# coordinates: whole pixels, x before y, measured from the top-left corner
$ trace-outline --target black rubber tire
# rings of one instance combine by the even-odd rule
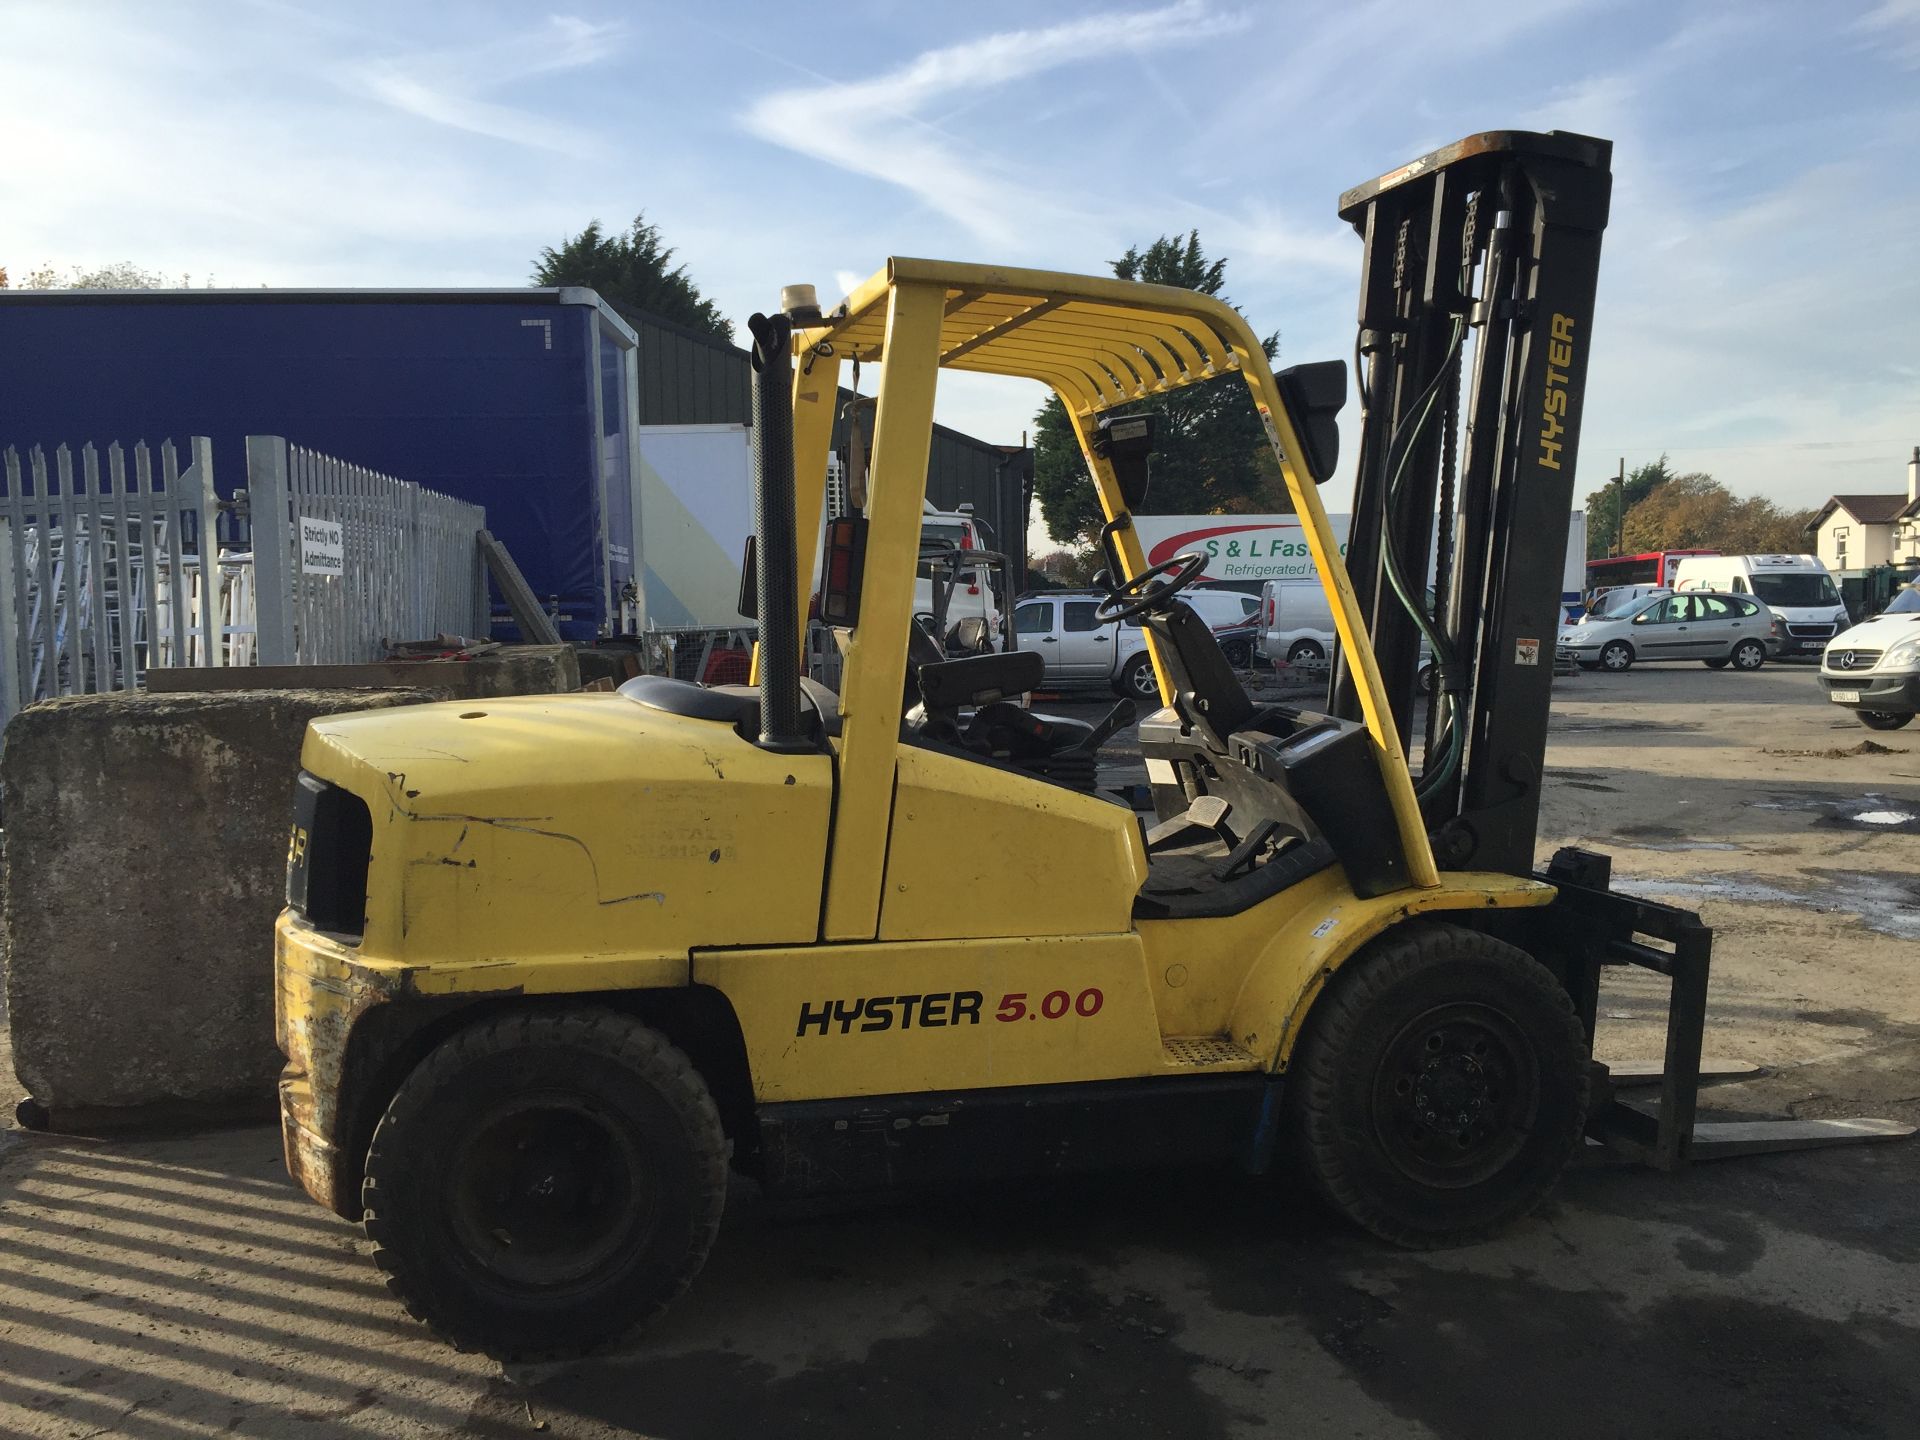
[[[377,1127],[366,1159],[362,1196],[374,1259],[406,1309],[461,1349],[479,1350],[501,1359],[551,1359],[580,1355],[660,1315],[701,1269],[718,1229],[726,1191],[726,1143],[719,1115],[705,1083],[680,1051],[639,1021],[601,1007],[518,1011],[481,1022],[441,1042],[406,1078]],[[577,1274],[530,1275],[544,1263],[533,1237],[543,1224],[566,1223],[598,1202],[608,1232],[569,1262]],[[501,1208],[520,1204],[531,1253],[515,1254]],[[516,1122],[541,1150],[531,1160],[513,1159],[503,1135]],[[579,1160],[602,1133],[612,1161]],[[507,1163],[489,1167],[476,1157],[490,1142]]]
[[[1225,641],[1221,647],[1223,654],[1230,666],[1237,670],[1251,668],[1253,655],[1251,643],[1243,639]]]
[[[1855,712],[1860,723],[1870,729],[1881,731],[1897,730],[1906,726],[1914,717],[1912,713],[1877,712],[1861,710]]]
[[[1326,651],[1318,642],[1304,639],[1295,642],[1288,650],[1286,659],[1289,665],[1299,665],[1324,662],[1326,658]]]
[[[1419,668],[1416,678],[1417,687],[1421,695],[1430,697],[1434,694],[1437,681],[1437,665],[1433,662],[1429,662]]]
[[[1764,644],[1756,640],[1749,639],[1737,643],[1729,654],[1729,659],[1734,669],[1744,672],[1758,671],[1766,662],[1766,650]]]
[[[1609,673],[1623,673],[1631,667],[1635,658],[1634,652],[1630,644],[1621,640],[1614,640],[1606,643],[1600,650],[1598,661],[1600,668]]]
[[[16,1122],[23,1129],[36,1132],[44,1132],[51,1127],[52,1120],[51,1113],[45,1105],[31,1097],[26,1097],[19,1101],[14,1112]]]
[[[1481,1240],[1532,1211],[1548,1196],[1582,1141],[1588,1101],[1589,1060],[1585,1037],[1567,993],[1542,965],[1507,943],[1451,924],[1418,920],[1403,924],[1375,940],[1337,972],[1312,1010],[1287,1073],[1285,1092],[1289,1142],[1312,1187],[1336,1212],[1388,1242],[1410,1248],[1432,1248]],[[1504,1028],[1507,1050],[1473,1072],[1488,1077],[1497,1144],[1480,1156],[1434,1127],[1420,1125],[1417,1109],[1429,1076],[1394,1078],[1396,1046],[1432,1036],[1446,1015],[1470,1036],[1476,1023]],[[1444,1060],[1469,1060],[1467,1056],[1438,1056],[1421,1044],[1429,1073]],[[1408,1169],[1413,1164],[1453,1173],[1425,1179]],[[1485,1170],[1476,1177],[1457,1169],[1471,1161]]]
[[[1589,671],[1593,671],[1599,668],[1598,662],[1594,661],[1578,661],[1576,664],[1580,670]]]
[[[1143,651],[1126,662],[1114,687],[1116,695],[1137,701],[1151,701],[1157,710],[1160,698],[1157,677],[1153,670],[1150,656]]]
[[[1722,670],[1728,666],[1730,660],[1726,657],[1711,659],[1706,659],[1702,662],[1705,667],[1714,670]]]

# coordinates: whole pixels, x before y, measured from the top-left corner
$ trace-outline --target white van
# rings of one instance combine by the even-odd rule
[[[1335,632],[1330,604],[1318,579],[1268,580],[1261,589],[1257,651],[1271,663],[1298,665],[1326,662],[1333,649]]]
[[[1833,576],[1816,556],[1808,554],[1690,556],[1679,563],[1674,584],[1676,590],[1705,590],[1750,595],[1770,609],[1779,621],[1776,653],[1785,656],[1820,654],[1830,640],[1850,622]]]
[[[990,568],[962,570],[957,577],[951,577],[946,565],[923,561],[917,568],[915,613],[931,617],[935,609],[935,579],[936,567],[943,587],[949,578],[953,581],[947,612],[947,633],[950,637],[959,621],[973,615],[987,620],[990,632],[998,635],[1001,623],[995,588],[999,575]],[[983,549],[981,534],[983,528],[970,511],[940,512],[929,502],[923,502],[922,551]]]

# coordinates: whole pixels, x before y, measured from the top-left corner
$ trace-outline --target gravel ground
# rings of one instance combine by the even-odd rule
[[[1202,1172],[1018,1187],[799,1221],[771,1214],[740,1186],[709,1270],[664,1326],[632,1348],[575,1366],[513,1372],[448,1350],[406,1319],[381,1288],[358,1231],[314,1208],[286,1182],[269,1128],[98,1141],[0,1131],[0,1430],[20,1436],[651,1435],[683,1440],[741,1436],[1165,1436],[1720,1437],[1920,1434],[1920,1230],[1913,1221],[1920,1143],[1721,1162],[1672,1177],[1604,1166],[1575,1171],[1543,1213],[1488,1245],[1419,1256],[1384,1250],[1326,1219],[1284,1184]],[[1879,1114],[1920,1121],[1920,732],[1872,735],[1825,705],[1809,670],[1775,666],[1750,676],[1671,666],[1560,682],[1541,850],[1576,842],[1612,851],[1620,884],[1697,907],[1718,932],[1708,1054],[1769,1065],[1760,1079],[1710,1092],[1713,1105],[1741,1115]],[[1657,988],[1629,978],[1603,998],[1602,1053],[1632,1059],[1657,1054]],[[0,1090],[12,1108],[11,1066],[0,1052]]]

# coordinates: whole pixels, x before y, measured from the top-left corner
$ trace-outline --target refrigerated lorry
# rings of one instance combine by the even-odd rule
[[[245,435],[269,434],[479,505],[566,639],[590,640],[631,626],[637,604],[635,498],[637,492],[635,332],[593,290],[592,289],[369,290],[0,291],[0,447],[212,438],[215,488],[224,497],[245,486]]]

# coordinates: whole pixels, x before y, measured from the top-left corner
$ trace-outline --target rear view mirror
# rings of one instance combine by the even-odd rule
[[[1101,417],[1093,443],[1094,453],[1111,466],[1123,499],[1130,510],[1145,502],[1150,484],[1149,458],[1152,452],[1155,418],[1151,413]]]
[[[1285,408],[1296,426],[1305,455],[1297,458],[1318,485],[1330,479],[1337,464],[1339,449],[1338,415],[1348,394],[1345,361],[1335,360],[1294,366],[1278,372],[1275,377]]]

